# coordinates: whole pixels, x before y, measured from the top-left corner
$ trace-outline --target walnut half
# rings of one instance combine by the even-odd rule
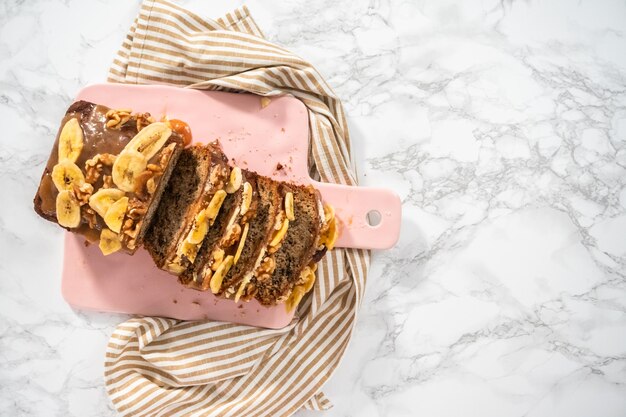
[[[85,181],[91,184],[95,184],[99,178],[102,173],[104,166],[111,166],[115,163],[116,156],[108,153],[98,154],[93,157],[85,162],[85,170],[86,174]]]
[[[93,193],[94,189],[92,185],[88,183],[84,183],[79,186],[74,183],[73,188],[74,195],[78,201],[81,206],[86,205],[88,202],[90,197]]]
[[[126,123],[131,119],[131,115],[132,109],[110,109],[106,114],[106,127],[113,129],[119,129]]]
[[[136,240],[141,228],[143,216],[147,211],[147,204],[135,198],[132,198],[129,202],[126,213],[126,217],[121,229],[122,240],[126,247],[132,250],[136,248]]]

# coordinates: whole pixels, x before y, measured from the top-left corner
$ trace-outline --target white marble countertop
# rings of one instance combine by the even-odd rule
[[[354,337],[345,358],[324,391],[336,406],[324,416],[568,416],[625,416],[626,406],[626,3],[614,1],[380,1],[360,2],[256,0],[247,3],[267,37],[313,62],[345,101],[362,184],[392,187],[404,201],[403,233],[396,248],[374,254],[372,271]],[[61,229],[36,217],[31,201],[60,118],[80,86],[106,79],[107,68],[138,8],[138,2],[11,0],[0,3],[0,119],[4,128],[0,144],[0,187],[5,193],[0,211],[0,416],[114,416],[102,385],[103,355],[109,333],[125,317],[72,311],[60,295]],[[201,14],[217,17],[240,2],[194,0],[180,2]]]

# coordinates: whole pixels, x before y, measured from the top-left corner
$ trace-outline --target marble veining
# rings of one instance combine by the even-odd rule
[[[374,253],[366,294],[353,338],[343,362],[323,390],[335,406],[325,416],[626,416],[626,4],[618,1],[405,1],[319,2],[252,0],[246,3],[267,37],[313,62],[343,100],[351,130],[354,157],[362,185],[391,187],[402,196],[404,213],[401,240],[393,250]],[[109,333],[125,316],[72,311],[60,297],[61,230],[35,216],[31,201],[60,118],[76,92],[85,84],[101,81],[138,8],[138,2],[10,0],[0,3],[0,116],[5,130],[0,141],[0,185],[6,194],[0,212],[0,416],[115,416],[102,385],[103,355]],[[203,15],[217,17],[243,2],[181,0],[181,4]]]

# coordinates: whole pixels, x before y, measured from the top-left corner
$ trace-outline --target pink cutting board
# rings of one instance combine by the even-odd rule
[[[76,98],[116,108],[131,108],[135,111],[149,112],[158,119],[165,114],[171,119],[178,118],[190,124],[195,142],[207,142],[219,139],[226,154],[240,166],[277,179],[313,185],[321,192],[323,199],[334,206],[341,226],[337,247],[373,249],[391,248],[398,239],[400,229],[401,207],[399,197],[388,189],[352,187],[313,181],[308,175],[307,164],[308,140],[308,117],[306,107],[297,99],[286,96],[272,99],[269,105],[262,109],[259,96],[187,89],[165,86],[137,86],[117,84],[99,84],[87,87],[79,92]],[[104,258],[96,245],[85,246],[82,237],[67,232],[65,243],[62,290],[65,300],[75,308],[151,316],[170,317],[185,320],[211,319],[271,328],[282,328],[291,322],[294,312],[288,313],[283,305],[267,308],[253,300],[245,304],[218,298],[209,292],[200,292],[182,287],[175,277],[156,268],[147,252],[140,250],[132,257],[119,252]],[[380,212],[380,224],[371,227],[367,220],[367,213],[373,210]],[[285,168],[276,170],[278,162]]]

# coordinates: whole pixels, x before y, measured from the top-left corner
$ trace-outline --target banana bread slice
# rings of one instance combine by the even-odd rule
[[[245,224],[249,218],[251,206],[256,206],[251,185],[245,173],[242,174],[243,184],[237,191],[227,194],[218,215],[213,223],[209,228],[205,238],[195,258],[194,263],[183,271],[179,277],[180,282],[185,286],[204,291],[208,290],[212,276],[222,262],[231,255],[234,264],[234,257],[237,251],[239,241],[242,236],[241,224]],[[243,195],[249,193],[247,197]]]
[[[234,295],[240,282],[252,274],[263,256],[263,252],[271,236],[280,201],[278,190],[278,183],[253,172],[243,170],[245,181],[241,188],[241,192],[232,197],[232,204],[219,220],[220,228],[215,229],[217,236],[205,241],[193,268],[183,275],[183,281],[192,283],[192,287],[203,290],[208,290],[228,298]]]
[[[323,219],[320,218],[321,198],[319,192],[312,187],[301,186],[292,184],[281,184],[281,215],[285,216],[284,222],[288,223],[287,231],[282,239],[274,239],[275,245],[267,247],[266,256],[257,268],[246,287],[241,290],[243,299],[247,300],[254,297],[263,305],[272,305],[286,301],[294,288],[299,283],[302,271],[311,263],[320,259],[312,259],[317,249]]]
[[[183,150],[155,214],[155,219],[146,235],[144,244],[158,267],[178,275],[187,269],[193,262],[197,252],[205,237],[209,227],[217,216],[223,202],[224,188],[227,184],[230,171],[227,160],[218,143],[192,146]]]

